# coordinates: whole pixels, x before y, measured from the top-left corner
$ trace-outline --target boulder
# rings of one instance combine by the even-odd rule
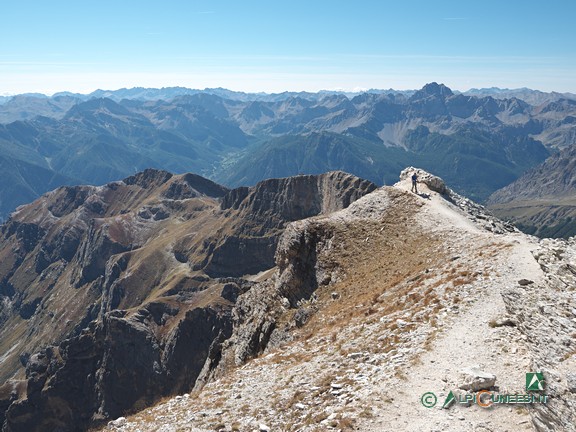
[[[432,191],[439,193],[443,195],[449,195],[451,191],[446,185],[444,181],[439,177],[429,173],[421,169],[413,167],[409,167],[400,172],[400,180],[403,181],[411,178],[411,177],[415,172],[418,177],[418,182],[423,183]]]
[[[526,279],[520,279],[519,281],[518,279],[518,284],[522,286],[525,286],[530,285],[534,283],[532,280]]]
[[[477,367],[469,367],[471,368],[466,368],[461,371],[459,388],[463,390],[478,391],[483,390],[487,390],[494,386],[496,381],[496,376],[490,373],[485,372],[481,370]]]

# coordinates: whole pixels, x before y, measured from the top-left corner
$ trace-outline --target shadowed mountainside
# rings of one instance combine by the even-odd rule
[[[488,205],[495,214],[504,219],[510,220],[525,232],[542,237],[561,237],[566,238],[576,235],[576,145],[572,145],[553,155],[542,164],[530,170],[516,181],[492,194],[488,200]]]
[[[374,184],[342,172],[268,180],[253,187],[230,190],[194,174],[175,175],[160,170],[147,170],[120,181],[101,186],[63,187],[47,194],[31,204],[22,207],[1,227],[0,250],[0,320],[1,382],[7,381],[0,389],[1,424],[6,419],[7,431],[83,430],[90,424],[146,406],[164,396],[191,389],[209,356],[218,356],[220,344],[231,332],[231,311],[237,297],[254,285],[254,276],[273,267],[275,246],[287,222],[341,209],[375,188]]]

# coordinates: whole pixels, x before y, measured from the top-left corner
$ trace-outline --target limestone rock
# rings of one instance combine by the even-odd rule
[[[576,393],[576,373],[568,373],[566,376],[567,386],[569,391],[573,393]]]
[[[490,373],[485,372],[481,370],[477,367],[471,367],[462,370],[461,372],[459,388],[463,390],[476,391],[489,389],[495,385],[496,380],[496,376]]]
[[[439,177],[429,173],[421,169],[416,168],[412,167],[408,167],[400,173],[400,181],[410,179],[415,172],[418,176],[418,182],[426,184],[430,190],[439,193],[443,195],[448,195],[451,191],[446,185],[444,181]]]
[[[566,367],[565,362],[573,356],[573,336],[576,332],[576,321],[565,317],[571,317],[574,300],[574,293],[573,289],[576,285],[576,275],[569,269],[576,258],[576,237],[567,240],[553,239],[543,239],[532,253],[545,275],[544,279],[538,281],[536,290],[532,285],[517,285],[504,290],[503,295],[507,311],[517,324],[529,347],[533,370],[543,370],[546,378],[545,394],[552,396],[547,404],[535,404],[532,419],[537,431],[572,430],[565,425],[576,425],[576,400],[573,395],[576,389],[573,374],[567,373],[565,381],[560,378],[566,373],[561,371]]]
[[[108,425],[109,427],[114,428],[119,428],[123,426],[127,423],[127,419],[124,417],[120,417],[115,420],[109,422]]]

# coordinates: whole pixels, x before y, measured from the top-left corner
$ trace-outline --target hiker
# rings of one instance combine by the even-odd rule
[[[417,172],[413,173],[412,178],[411,176],[412,182],[412,187],[411,191],[416,193],[417,194],[418,194],[417,185],[418,177],[416,173]]]

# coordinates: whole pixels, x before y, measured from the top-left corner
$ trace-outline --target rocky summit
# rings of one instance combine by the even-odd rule
[[[0,389],[3,431],[195,431],[496,431],[575,431],[576,415],[576,240],[538,240],[497,219],[481,206],[454,192],[441,178],[412,167],[402,171],[398,184],[382,187],[341,172],[263,181],[254,187],[228,190],[193,174],[178,176],[154,169],[102,187],[61,188],[18,210],[2,228],[1,258],[1,371],[6,382]],[[413,172],[419,176],[418,193],[410,192]]]

